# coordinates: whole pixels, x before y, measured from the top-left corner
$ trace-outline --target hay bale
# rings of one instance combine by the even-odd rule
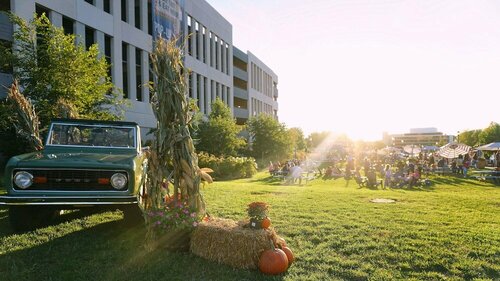
[[[276,242],[278,237],[273,229],[259,229],[259,230],[243,227],[245,223],[241,222],[238,223],[232,220],[216,218],[213,218],[206,222],[200,223],[196,229],[192,232],[190,249],[192,253],[206,259],[238,268],[247,269],[257,269],[260,256],[263,251],[271,248],[269,238]]]

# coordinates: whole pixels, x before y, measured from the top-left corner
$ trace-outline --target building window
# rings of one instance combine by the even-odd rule
[[[135,26],[137,29],[141,29],[141,1],[139,0],[135,0],[134,3],[135,22]]]
[[[142,73],[142,54],[141,49],[137,48],[135,49],[136,69],[136,100],[139,101],[143,101],[143,97],[142,92],[143,92]]]
[[[229,45],[227,44],[225,45],[226,53],[226,63],[225,68],[226,72],[224,73],[229,74]]]
[[[218,42],[218,38],[216,34],[215,39],[215,67],[217,69],[219,69],[218,59],[219,57],[218,46],[219,46]]]
[[[213,39],[213,35],[211,31],[209,34],[209,38],[210,42],[209,41],[210,48],[209,52],[210,54],[210,66],[213,67],[214,65],[213,43],[214,43]]]
[[[207,77],[205,77],[203,78],[204,82],[204,97],[208,97],[207,96],[208,90],[208,81]],[[204,108],[204,112],[207,113],[208,113],[208,106],[210,102],[207,98],[204,99],[204,104],[202,105]]]
[[[71,19],[67,17],[63,16],[62,21],[62,26],[65,34],[74,34],[74,20]]]
[[[148,0],[148,5],[147,3],[148,11],[148,34],[152,35],[152,1],[150,0]]]
[[[247,101],[247,100],[236,97],[235,96],[233,100],[234,104],[234,107],[237,108],[243,109],[247,109],[248,106]]]
[[[239,78],[235,77],[233,77],[233,83],[234,87],[236,87],[238,88],[246,91],[247,89],[247,81],[245,81]]]
[[[149,83],[152,84],[154,83],[154,76],[152,70],[152,64],[151,59],[148,55],[148,64],[149,68],[148,66],[149,78]],[[150,93],[149,98],[150,96],[150,102],[152,102],[151,95]]]
[[[192,78],[195,74],[194,72],[190,75],[188,75],[188,97],[191,98],[192,98],[193,94],[193,89],[192,84],[193,78]]]
[[[196,102],[199,109],[201,109],[201,105],[202,106],[200,102],[201,92],[201,85],[200,87],[202,76],[199,74],[197,74],[196,88],[197,90],[197,100]]]
[[[199,42],[199,24],[198,22],[195,22],[195,29],[194,33],[196,44],[194,47],[195,47],[196,59],[200,60],[200,57],[199,46],[201,42]]]
[[[187,25],[188,31],[187,29],[188,37],[188,53],[191,57],[192,55],[192,35],[193,37],[192,31],[193,33],[192,26],[192,18],[189,16],[187,16]]]
[[[129,97],[128,80],[128,44],[124,42],[122,42],[122,66],[123,88],[123,95],[124,99]]]
[[[127,22],[127,0],[121,0],[121,19],[122,21]]]
[[[215,99],[216,94],[215,89],[215,83],[212,79],[210,84],[211,88],[211,99],[210,103],[212,103]]]
[[[0,11],[9,11],[11,10],[10,1],[11,0],[6,0],[8,1],[0,1]]]
[[[108,35],[105,35],[104,38],[104,50],[105,58],[108,64],[108,76],[112,78],[112,37]]]
[[[84,1],[92,5],[95,5],[93,0],[86,0]]]
[[[42,14],[44,14],[48,19],[50,10],[40,5],[36,4],[35,9],[35,11],[39,18]]]
[[[206,29],[203,25],[202,30],[202,44],[203,62],[206,63],[207,61],[206,55],[207,57],[206,50]]]
[[[95,45],[95,29],[92,28],[88,26],[86,26],[85,29],[85,44],[87,51],[94,43]]]
[[[111,15],[111,0],[103,0],[103,9],[106,13],[110,13]]]
[[[224,42],[221,38],[220,41],[220,58],[221,62],[219,71],[220,70],[222,72],[226,71],[224,70],[225,66],[224,67],[225,63],[224,48]]]

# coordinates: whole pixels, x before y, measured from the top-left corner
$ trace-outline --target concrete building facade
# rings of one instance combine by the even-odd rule
[[[149,88],[144,86],[151,80],[149,53],[152,49],[152,0],[7,0],[2,2],[0,9],[10,11],[27,20],[32,19],[34,13],[45,13],[54,25],[64,28],[65,32],[77,35],[77,43],[81,43],[88,47],[94,43],[98,44],[100,51],[111,65],[110,75],[114,84],[123,91],[124,98],[128,99],[131,106],[125,111],[125,119],[137,122],[143,129],[144,133],[157,125],[150,104]],[[232,25],[204,0],[185,0],[185,14],[184,29],[189,36],[184,46],[185,56],[185,66],[192,71],[187,76],[189,97],[197,100],[201,112],[207,114],[211,111],[210,103],[218,97],[228,105],[237,118],[244,116],[246,121],[249,116],[264,112],[277,115],[277,76],[269,68],[250,52],[246,55],[248,89],[245,98],[249,107],[242,113],[241,106],[236,108],[234,90]],[[0,15],[0,44],[12,44],[12,25],[5,15]],[[8,70],[0,69],[0,83],[8,86],[12,80]],[[238,68],[237,75],[241,76]]]
[[[233,51],[234,56],[233,60],[234,64],[233,66],[234,104],[234,115],[238,124],[244,124],[248,118],[262,113],[270,115],[278,120],[278,76],[265,64],[253,54],[250,52],[245,53],[234,46]]]

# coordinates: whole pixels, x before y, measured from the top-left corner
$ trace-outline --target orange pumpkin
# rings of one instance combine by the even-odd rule
[[[290,248],[289,248],[285,246],[281,248],[286,255],[288,260],[288,265],[291,266],[291,265],[294,261],[294,255]]]
[[[271,224],[271,220],[267,217],[265,217],[262,221],[261,226],[264,230],[265,229],[269,228]]]
[[[275,249],[273,245],[273,248],[265,251],[261,254],[259,262],[259,270],[265,274],[274,275],[280,274],[286,271],[288,267],[288,260],[287,256],[283,250],[279,249]]]

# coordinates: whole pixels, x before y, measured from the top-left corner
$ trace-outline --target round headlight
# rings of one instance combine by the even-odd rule
[[[19,172],[17,172],[14,177],[14,182],[16,185],[17,186],[22,189],[25,189],[31,186],[33,182],[33,175],[30,174],[30,173],[23,171]]]
[[[127,178],[125,174],[120,173],[116,173],[112,175],[111,180],[111,185],[116,189],[121,189],[125,187],[127,183]]]

